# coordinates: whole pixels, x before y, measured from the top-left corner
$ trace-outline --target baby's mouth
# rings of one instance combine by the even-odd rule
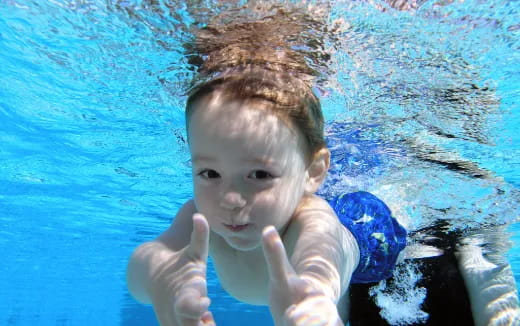
[[[250,225],[248,224],[236,225],[224,224],[224,226],[228,229],[233,232],[239,232],[245,229]]]

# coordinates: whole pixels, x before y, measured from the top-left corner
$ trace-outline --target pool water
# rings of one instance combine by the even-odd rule
[[[125,269],[129,255],[138,244],[153,239],[169,225],[178,208],[191,196],[191,173],[184,126],[184,89],[194,74],[182,52],[182,44],[190,40],[190,26],[200,25],[224,5],[216,1],[194,2],[157,1],[153,11],[147,1],[55,0],[39,1],[0,0],[0,258],[0,325],[157,325],[151,307],[138,304],[129,296],[125,284]],[[378,195],[413,229],[428,225],[437,219],[448,219],[456,228],[475,227],[481,223],[508,224],[512,249],[506,252],[518,282],[520,278],[520,227],[518,223],[520,195],[520,115],[519,108],[520,62],[520,2],[500,0],[427,1],[417,10],[400,12],[379,1],[356,1],[318,2],[319,6],[328,7],[330,22],[341,20],[344,28],[338,42],[328,44],[332,56],[325,79],[319,89],[324,112],[329,123],[329,138],[346,132],[344,147],[336,148],[335,169],[343,172],[328,180],[324,192],[367,190]],[[210,264],[208,279],[213,312],[219,325],[271,325],[268,309],[239,303],[223,291]]]

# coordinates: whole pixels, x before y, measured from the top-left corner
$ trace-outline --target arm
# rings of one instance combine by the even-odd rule
[[[149,291],[152,280],[152,276],[157,274],[156,269],[166,261],[173,259],[180,250],[187,246],[190,240],[189,236],[193,229],[191,217],[195,212],[193,201],[187,201],[182,207],[176,216],[171,226],[155,240],[143,244],[136,248],[130,258],[127,268],[127,285],[130,292],[136,300],[147,304],[151,303],[151,297]]]
[[[276,325],[328,325],[343,325],[337,307],[340,298],[345,296],[352,273],[357,265],[359,257],[357,245],[353,237],[339,222],[329,205],[318,197],[312,196],[304,207],[312,207],[312,209],[298,210],[284,236],[284,241],[287,247],[288,258],[283,244],[274,228],[266,228],[263,237],[264,252],[268,265],[270,276],[270,307]]]
[[[210,302],[207,297],[206,280],[206,263],[208,252],[209,227],[204,217],[199,214],[194,214],[195,210],[194,204],[191,200],[183,206],[177,215],[172,226],[155,240],[144,244],[138,247],[131,256],[127,270],[127,282],[130,293],[138,300],[144,303],[152,303],[157,317],[161,325],[166,326],[189,325],[212,324],[213,320],[211,315],[207,310]]]
[[[481,247],[474,244],[468,243],[461,246],[457,249],[457,255],[459,267],[467,288],[469,296],[474,319],[477,326],[510,325],[515,325],[520,322],[520,311],[517,288],[510,264],[498,266],[486,260],[483,255]]]
[[[357,266],[359,259],[359,250],[355,238],[341,223],[333,210],[326,201],[313,195],[306,205],[311,208],[305,208],[296,214],[284,238],[290,257],[291,263],[298,275],[318,288],[322,289],[326,295],[336,303],[348,288],[352,274]]]

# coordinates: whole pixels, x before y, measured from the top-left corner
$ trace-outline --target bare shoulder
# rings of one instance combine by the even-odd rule
[[[315,247],[320,240],[322,245],[328,241],[342,251],[350,260],[352,255],[358,258],[359,250],[356,240],[350,231],[343,225],[333,209],[325,199],[315,195],[305,197],[297,209],[284,235],[283,240],[288,252],[292,252],[299,246],[307,242],[312,243]]]
[[[338,219],[334,211],[327,201],[320,197],[315,195],[303,197],[302,201],[296,210],[294,215],[291,221],[291,224],[295,223],[296,225],[302,223],[307,226],[309,222],[314,221],[314,223],[327,224],[334,222],[338,222]]]
[[[193,200],[189,200],[182,206],[176,215],[171,224],[169,228],[160,235],[156,240],[157,241],[162,243],[171,249],[177,251],[185,247],[189,243],[193,227],[192,217],[195,212],[196,214],[196,208]]]
[[[297,208],[283,236],[283,241],[288,251],[292,251],[297,242],[303,238],[316,239],[315,236],[321,234],[329,234],[336,238],[342,238],[344,229],[331,206],[323,198],[313,195],[305,197]]]

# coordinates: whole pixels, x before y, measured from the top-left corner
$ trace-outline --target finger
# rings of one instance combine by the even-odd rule
[[[191,271],[191,275],[189,276],[189,280],[186,281],[181,289],[181,291],[187,291],[189,288],[189,291],[193,290],[197,292],[196,296],[201,297],[206,297],[207,295],[207,281],[204,274],[200,269],[195,268]]]
[[[208,309],[211,302],[208,297],[201,297],[197,290],[187,289],[182,291],[176,299],[174,308],[177,315],[182,319],[191,319],[200,320],[200,319]]]
[[[202,325],[207,326],[215,326],[216,324],[213,316],[211,312],[209,311],[207,311],[202,315],[201,320]]]
[[[284,315],[285,326],[293,325],[332,326],[340,326],[344,325],[338,313],[336,305],[329,299],[323,296],[317,296],[304,301],[299,304],[289,306]]]
[[[263,251],[267,262],[270,279],[282,282],[287,283],[289,276],[294,273],[294,272],[287,256],[282,240],[281,240],[277,231],[273,226],[268,226],[263,231]]]
[[[193,229],[190,242],[189,249],[191,255],[196,258],[207,262],[208,255],[209,237],[209,226],[207,221],[205,217],[201,214],[197,213],[193,215]]]

